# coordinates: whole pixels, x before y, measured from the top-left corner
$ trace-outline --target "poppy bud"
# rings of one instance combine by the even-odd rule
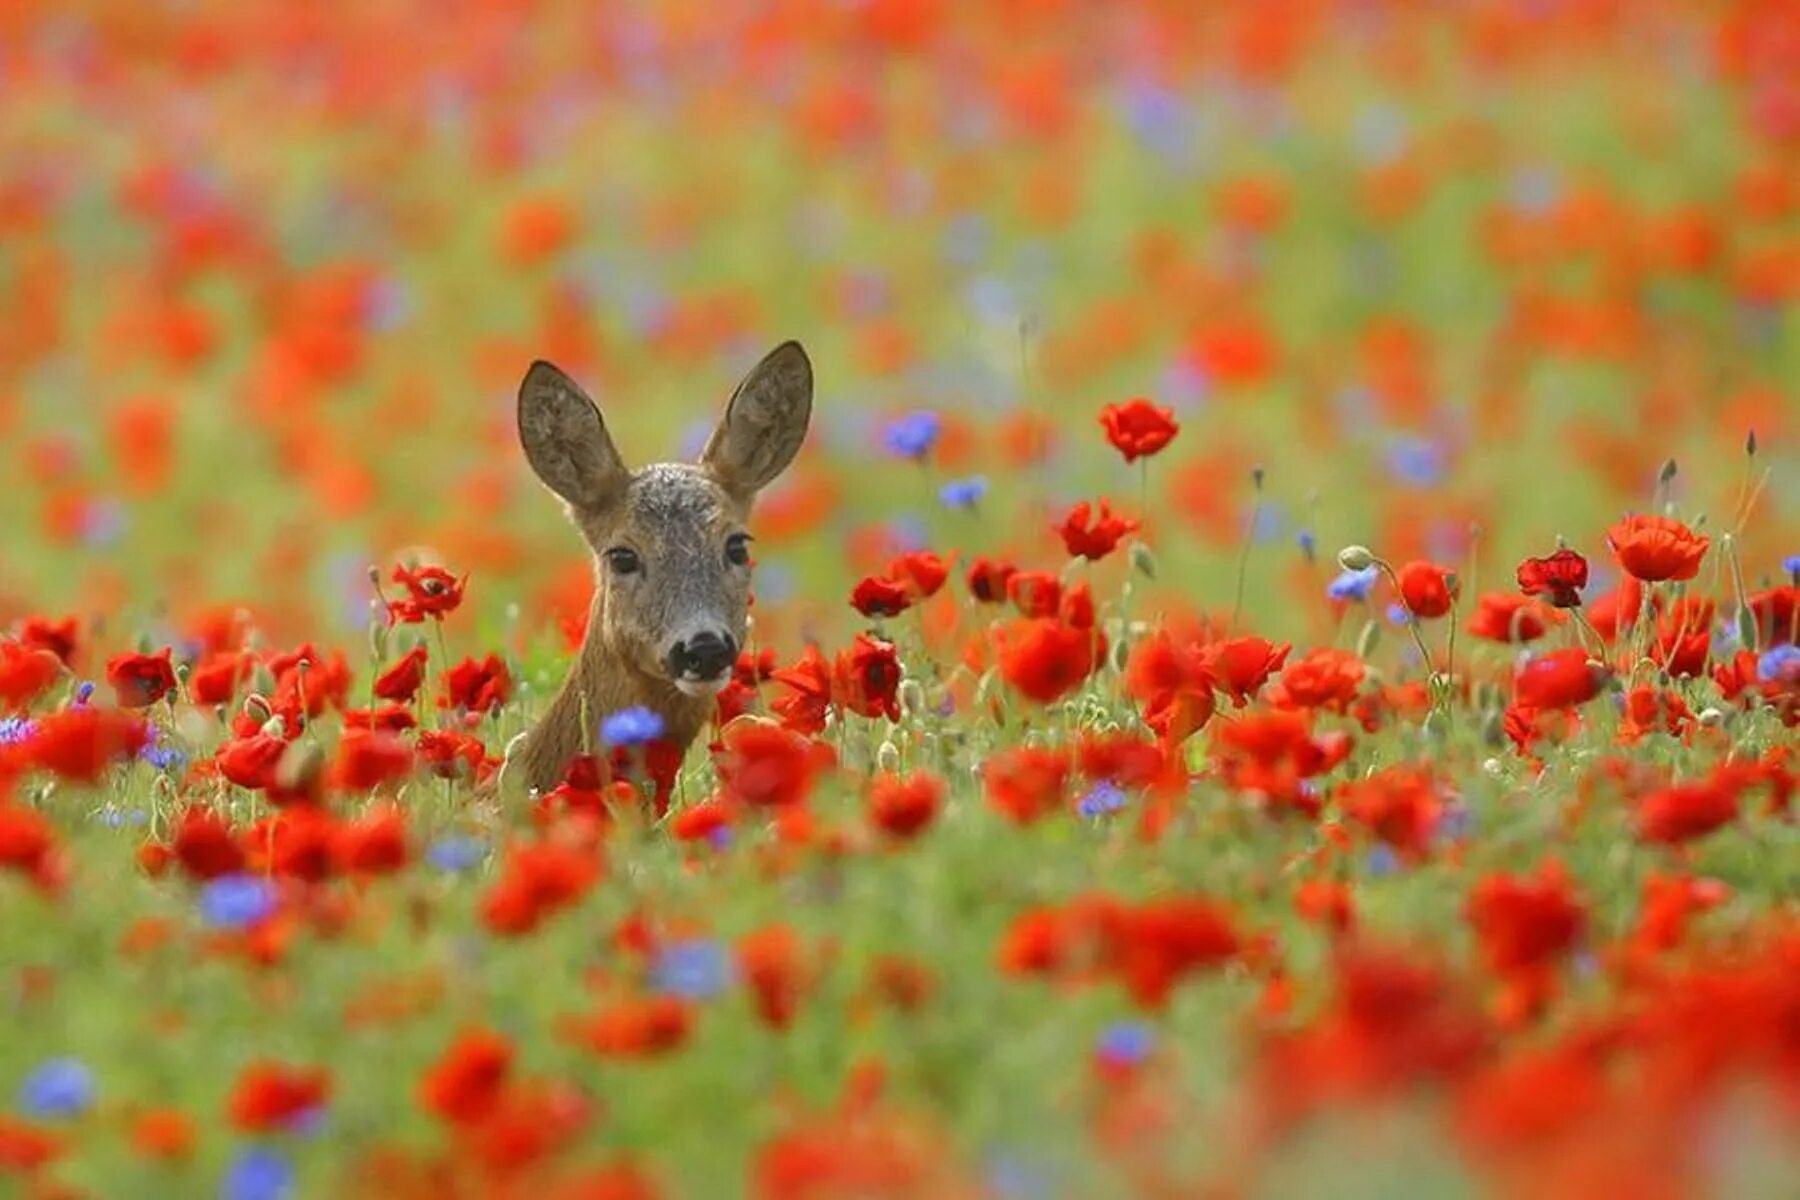
[[[1665,485],[1671,482],[1678,473],[1678,465],[1675,459],[1671,457],[1664,462],[1659,474],[1660,482]]]
[[[879,771],[892,773],[898,771],[900,762],[900,753],[898,747],[891,741],[883,741],[877,752],[877,763]]]
[[[1338,560],[1340,566],[1349,571],[1364,571],[1375,564],[1375,556],[1368,548],[1360,545],[1350,545],[1339,551]]]
[[[1154,580],[1157,576],[1157,561],[1153,553],[1144,542],[1138,541],[1132,543],[1129,550],[1129,559],[1132,567],[1147,578]]]
[[[1746,453],[1748,457],[1754,458],[1757,452],[1757,438],[1755,430],[1752,429],[1748,431],[1746,439]]]
[[[1710,706],[1700,711],[1697,718],[1704,727],[1720,727],[1726,722],[1726,713],[1715,707]]]
[[[903,711],[910,713],[918,713],[924,710],[925,703],[923,687],[917,680],[909,679],[901,681],[897,689],[897,697]]]
[[[1758,634],[1757,624],[1754,612],[1747,606],[1739,606],[1735,615],[1735,623],[1739,640],[1744,646],[1756,646]]]

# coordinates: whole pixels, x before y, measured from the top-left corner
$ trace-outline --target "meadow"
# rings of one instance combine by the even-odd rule
[[[0,1195],[32,1197],[1215,1197],[1782,1197],[1800,1192],[1800,447],[1800,11],[1783,2],[1467,4],[656,0],[638,5],[26,3],[0,12],[0,1069]],[[527,366],[549,359],[587,390],[631,464],[697,457],[744,371],[784,338],[805,343],[816,385],[806,446],[755,506],[752,634],[698,744],[671,757],[654,713],[593,712],[568,778],[535,796],[500,786],[506,747],[544,713],[584,636],[598,565],[522,453],[514,411]]]

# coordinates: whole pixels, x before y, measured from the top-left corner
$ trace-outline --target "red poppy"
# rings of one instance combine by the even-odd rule
[[[348,875],[363,877],[393,874],[406,866],[410,857],[405,816],[396,808],[390,805],[375,808],[358,817],[341,822],[335,827],[332,851],[337,870]]]
[[[1271,675],[1282,668],[1291,650],[1290,643],[1275,644],[1256,636],[1244,636],[1210,644],[1205,651],[1205,659],[1218,687],[1230,697],[1236,707],[1242,707],[1259,692]]]
[[[148,1159],[179,1162],[190,1157],[199,1137],[194,1121],[186,1114],[177,1109],[156,1107],[133,1119],[130,1136],[133,1149]]]
[[[488,763],[485,745],[477,738],[464,732],[452,730],[423,730],[419,735],[416,748],[419,761],[436,777],[445,779],[480,778]]]
[[[214,763],[222,777],[238,786],[253,790],[263,790],[276,785],[278,768],[290,744],[285,738],[272,734],[259,732],[249,737],[232,739],[221,746],[214,756]]]
[[[242,871],[246,862],[246,857],[226,820],[214,811],[199,807],[188,807],[176,822],[170,848],[175,858],[192,878],[203,881]]]
[[[1758,644],[1765,647],[1783,644],[1793,644],[1800,639],[1800,586],[1788,584],[1755,593],[1748,597],[1746,603],[1752,615],[1758,635]]]
[[[410,704],[424,680],[428,655],[424,646],[416,646],[378,677],[373,686],[374,697],[402,704]]]
[[[1582,602],[1579,590],[1587,586],[1589,570],[1587,560],[1580,554],[1567,548],[1560,548],[1548,557],[1524,559],[1517,568],[1516,577],[1521,592],[1528,596],[1544,596],[1547,603],[1558,608],[1578,607]]]
[[[1427,855],[1443,814],[1443,803],[1436,783],[1428,769],[1399,764],[1343,785],[1338,792],[1338,805],[1347,815],[1404,858],[1417,859]]]
[[[404,586],[408,594],[405,598],[388,602],[389,621],[417,625],[428,618],[440,620],[456,610],[462,602],[467,575],[459,579],[443,568],[435,565],[410,568],[401,565],[394,568],[392,580]]]
[[[1455,574],[1448,569],[1423,561],[1413,561],[1402,566],[1397,573],[1402,598],[1409,611],[1416,617],[1423,619],[1436,619],[1449,613],[1458,594],[1458,584]]]
[[[1007,601],[1009,597],[1009,582],[1017,573],[1017,567],[1011,564],[979,556],[971,564],[966,578],[969,591],[978,602],[986,604],[999,604]]]
[[[893,644],[864,634],[858,634],[851,647],[837,654],[832,673],[832,700],[847,711],[866,717],[884,716],[891,721],[899,720],[898,688],[901,678],[901,670],[896,649]]]
[[[37,1171],[62,1155],[65,1148],[63,1139],[27,1122],[4,1114],[0,1114],[0,1172],[17,1172],[28,1175]]]
[[[1097,507],[1087,500],[1075,505],[1055,529],[1062,538],[1069,554],[1092,561],[1104,558],[1115,550],[1122,539],[1139,528],[1139,522],[1115,515],[1106,499],[1102,498]]]
[[[331,1088],[329,1074],[323,1068],[297,1068],[273,1061],[261,1061],[246,1067],[238,1076],[228,1100],[228,1111],[233,1126],[242,1132],[257,1133],[286,1129],[322,1109],[329,1099]]]
[[[1188,974],[1217,968],[1237,956],[1243,944],[1228,913],[1209,900],[1179,896],[1146,902],[1123,913],[1123,920],[1111,929],[1101,951],[1103,965],[1116,971],[1139,1006],[1157,1010],[1165,1006],[1175,983]]]
[[[482,901],[482,918],[489,929],[502,935],[517,935],[532,932],[549,916],[579,900],[601,877],[601,862],[592,846],[546,840],[518,843],[509,851],[499,878]]]
[[[1610,674],[1604,665],[1590,661],[1586,652],[1578,648],[1567,648],[1536,655],[1519,667],[1515,674],[1514,689],[1517,702],[1534,709],[1561,709],[1577,707],[1598,695]]]
[[[946,789],[944,781],[931,773],[921,771],[902,777],[884,773],[871,781],[868,803],[870,819],[879,829],[894,837],[908,841],[923,831],[933,820],[942,804]]]
[[[44,890],[54,890],[64,880],[63,864],[50,822],[34,809],[10,801],[0,794],[0,870],[16,871]]]
[[[929,551],[920,551],[899,556],[889,563],[885,573],[888,579],[900,582],[915,599],[927,599],[937,594],[948,579],[949,567],[941,557]]]
[[[108,682],[113,687],[119,706],[123,708],[139,708],[153,705],[175,690],[177,683],[171,660],[172,650],[166,647],[155,655],[137,653],[117,656],[109,660],[106,670]]]
[[[74,782],[95,783],[106,767],[116,760],[135,756],[148,742],[149,730],[142,721],[123,711],[83,706],[48,715],[39,720],[32,735],[25,743],[26,761]]]
[[[1280,678],[1281,702],[1288,706],[1343,712],[1356,698],[1367,669],[1362,660],[1352,652],[1330,647],[1317,647],[1285,668]]]
[[[1697,534],[1675,518],[1652,514],[1630,516],[1608,529],[1606,537],[1624,570],[1641,582],[1680,581],[1693,579],[1710,544],[1710,538]]]
[[[1127,463],[1156,454],[1168,445],[1180,430],[1172,410],[1156,407],[1148,399],[1139,397],[1120,404],[1107,405],[1102,411],[1100,420],[1110,444],[1122,454]]]
[[[723,794],[731,801],[755,807],[784,808],[805,803],[822,760],[808,737],[767,721],[749,719],[735,722],[725,729],[714,757]]]
[[[1488,874],[1477,883],[1468,900],[1465,912],[1489,967],[1499,974],[1539,967],[1564,955],[1574,947],[1586,929],[1586,914],[1560,864],[1551,859],[1532,875]]]
[[[736,957],[740,973],[749,989],[758,1015],[765,1024],[774,1029],[785,1029],[792,1023],[809,982],[801,940],[791,927],[777,922],[745,935],[737,944]]]
[[[26,647],[50,651],[66,666],[73,666],[74,657],[79,645],[79,624],[76,617],[70,616],[59,621],[36,615],[24,619],[18,630],[18,641]]]
[[[507,1082],[514,1060],[514,1045],[504,1036],[482,1027],[462,1031],[420,1080],[418,1095],[421,1106],[441,1119],[454,1125],[466,1125],[479,1120],[492,1110]]]
[[[1682,596],[1664,608],[1657,620],[1651,657],[1673,677],[1698,677],[1705,673],[1711,649],[1712,629],[1716,609],[1712,600],[1694,596]]]
[[[1586,608],[1589,623],[1605,642],[1610,644],[1616,641],[1620,633],[1635,626],[1642,607],[1643,587],[1639,581],[1627,574],[1618,587],[1595,598]]]
[[[771,708],[786,727],[798,733],[810,736],[824,730],[832,696],[833,680],[832,666],[815,647],[809,646],[800,659],[791,667],[774,671],[772,680],[787,690],[771,703]]]
[[[687,1003],[673,996],[654,996],[618,1001],[593,1016],[571,1024],[571,1032],[578,1042],[601,1056],[613,1058],[639,1058],[657,1056],[677,1049],[689,1038],[694,1022],[693,1010]]]
[[[1056,616],[1061,606],[1063,588],[1058,577],[1048,572],[1034,571],[1015,571],[1006,583],[1007,597],[1024,616],[1031,618],[1048,618]]]
[[[1465,627],[1474,636],[1502,643],[1525,643],[1541,637],[1548,630],[1548,621],[1553,611],[1526,597],[1490,592],[1479,596],[1477,609]]]
[[[1213,679],[1201,648],[1195,645],[1180,643],[1165,630],[1158,630],[1133,648],[1126,670],[1125,692],[1138,702],[1145,724],[1169,742],[1180,742],[1202,727],[1212,717],[1215,706]]]
[[[1637,833],[1641,840],[1653,843],[1675,845],[1703,838],[1734,821],[1738,816],[1740,803],[1737,791],[1727,780],[1715,778],[1660,788],[1645,795],[1637,803],[1635,817]]]
[[[402,782],[412,773],[414,764],[411,748],[399,738],[391,734],[360,730],[348,730],[339,741],[332,776],[334,785],[341,790],[354,793],[365,793],[388,784]]]
[[[251,656],[239,651],[220,651],[208,655],[192,668],[187,681],[187,688],[190,699],[199,704],[222,705],[231,703],[250,676],[254,664]]]
[[[906,611],[913,603],[913,594],[906,584],[884,576],[870,576],[861,580],[852,591],[850,603],[861,615],[871,618],[894,617]]]
[[[993,753],[982,766],[982,773],[988,805],[1021,826],[1029,824],[1064,807],[1071,764],[1068,753],[1064,749],[1016,746]]]
[[[1105,636],[1097,631],[1073,627],[1054,619],[1018,620],[997,630],[1000,672],[1003,679],[1019,693],[1040,704],[1050,704],[1079,687],[1104,660]]]
[[[33,648],[13,642],[0,642],[0,711],[22,713],[63,675],[64,664],[50,650]]]
[[[483,659],[466,658],[445,674],[446,695],[439,700],[440,707],[459,709],[469,712],[491,712],[504,706],[511,696],[512,680],[506,664],[498,655],[490,653]]]

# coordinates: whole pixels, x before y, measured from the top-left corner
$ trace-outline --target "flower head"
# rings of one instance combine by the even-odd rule
[[[941,432],[941,420],[937,413],[930,411],[916,411],[892,421],[882,433],[882,442],[888,452],[897,457],[920,460],[928,456],[935,445]]]
[[[1379,568],[1370,566],[1359,569],[1345,569],[1329,583],[1326,590],[1328,598],[1337,601],[1365,600],[1379,579]]]
[[[203,920],[216,928],[239,930],[255,926],[272,916],[278,907],[278,897],[274,884],[263,877],[242,873],[223,875],[207,883],[200,893],[199,903]]]
[[[1122,454],[1127,463],[1155,455],[1169,444],[1180,430],[1171,410],[1156,407],[1148,399],[1138,397],[1119,404],[1109,405],[1102,410],[1100,420],[1110,444]]]
[[[634,706],[612,713],[603,720],[600,733],[604,742],[616,747],[636,746],[653,741],[662,736],[666,724],[660,714],[641,706]]]
[[[1676,519],[1658,515],[1634,515],[1612,526],[1607,533],[1607,539],[1623,568],[1641,582],[1682,581],[1694,579],[1711,540],[1698,534]]]
[[[723,992],[733,982],[734,970],[730,949],[717,941],[692,939],[672,943],[662,948],[652,964],[650,974],[652,984],[658,991],[691,1000],[706,1000]]]
[[[1544,596],[1547,602],[1557,608],[1571,608],[1581,605],[1580,590],[1588,583],[1588,563],[1581,554],[1566,548],[1561,548],[1549,556],[1527,558],[1520,563],[1516,576],[1521,592],[1528,596]]]
[[[978,475],[946,483],[939,490],[939,499],[946,507],[969,510],[975,509],[986,495],[989,485],[986,477]]]
[[[18,1106],[29,1116],[42,1119],[75,1117],[86,1111],[93,1103],[96,1090],[92,1070],[76,1058],[62,1057],[44,1062],[24,1079],[18,1095]]]

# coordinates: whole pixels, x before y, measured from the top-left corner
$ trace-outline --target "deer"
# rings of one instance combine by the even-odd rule
[[[751,585],[750,514],[757,495],[789,466],[803,445],[810,420],[814,382],[810,360],[798,342],[789,340],[768,353],[739,382],[697,463],[659,462],[630,470],[614,445],[598,405],[565,373],[547,361],[532,362],[518,389],[517,426],[524,455],[539,480],[557,497],[594,558],[595,583],[584,640],[560,690],[536,725],[509,743],[501,786],[511,788],[516,779],[540,795],[561,783],[573,759],[596,741],[598,723],[609,714],[639,706],[662,717],[663,739],[684,753],[713,716],[716,695],[728,684],[748,632]]]

